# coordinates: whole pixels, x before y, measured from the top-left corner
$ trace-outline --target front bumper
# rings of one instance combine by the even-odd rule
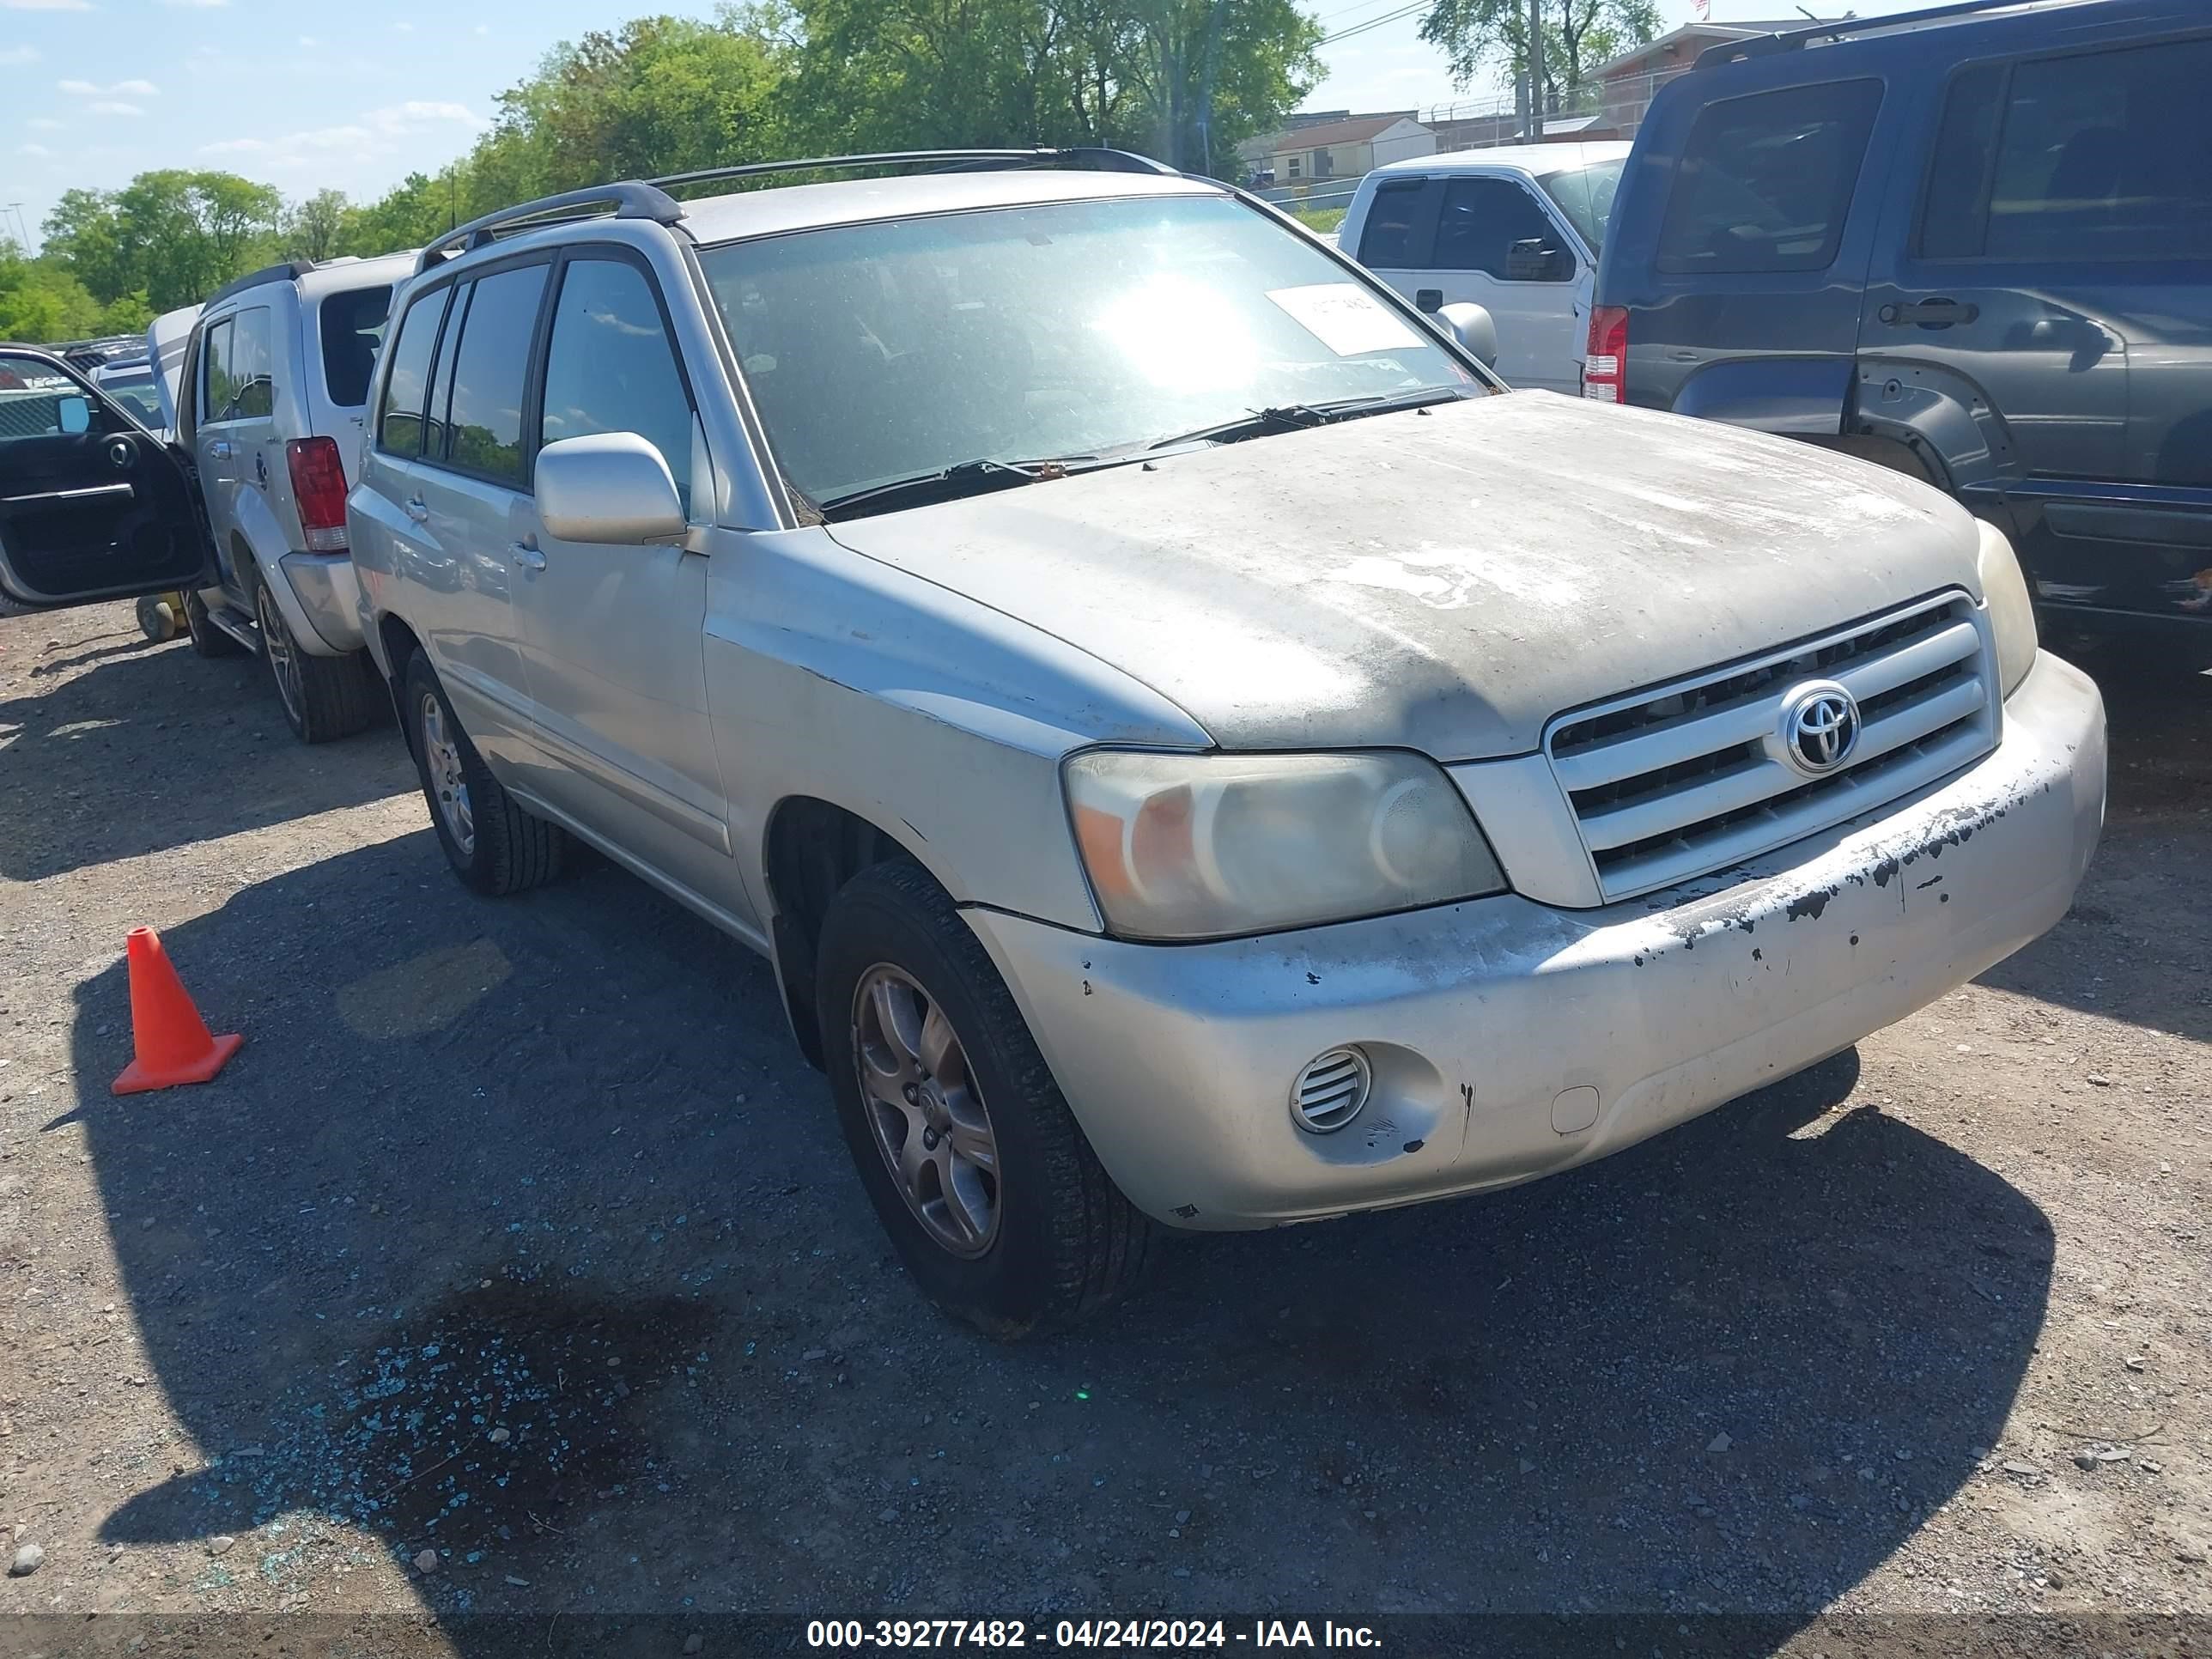
[[[344,654],[364,648],[359,611],[358,581],[349,555],[295,551],[284,554],[279,562],[299,613],[285,617],[300,643],[314,654]],[[312,632],[301,633],[300,624],[303,620]]]
[[[2037,937],[2064,915],[2102,828],[2106,766],[2103,708],[2094,684],[2071,665],[2045,653],[2007,704],[2002,744],[1973,767],[1917,798],[1701,882],[1595,910],[1555,909],[1513,896],[1255,939],[1177,946],[1118,943],[982,909],[965,913],[997,963],[1093,1147],[1128,1198],[1155,1218],[1190,1229],[1242,1229],[1433,1199],[1527,1180],[1608,1154],[1838,1052],[1963,983]],[[1298,1129],[1287,1107],[1293,1074],[1315,1054],[1348,1042],[1365,1049],[1375,1070],[1375,1096],[1348,1127],[1323,1136]]]

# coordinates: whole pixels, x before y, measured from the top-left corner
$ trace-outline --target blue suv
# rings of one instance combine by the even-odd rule
[[[2007,532],[2025,562],[2047,621],[2102,633],[2123,627],[2212,663],[2212,9],[2203,0],[2084,0],[2035,8],[1977,0],[1905,15],[1830,23],[1718,46],[1659,94],[1638,134],[1603,252],[1584,367],[1583,394],[1790,434],[1926,477]]]

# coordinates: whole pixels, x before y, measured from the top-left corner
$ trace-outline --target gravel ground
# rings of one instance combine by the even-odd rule
[[[140,641],[127,605],[0,622],[0,1522],[44,1559],[0,1592],[0,1648],[242,1651],[283,1631],[378,1629],[377,1653],[487,1653],[526,1615],[534,1652],[635,1615],[643,1652],[676,1653],[716,1615],[1555,1613],[1759,1613],[1762,1644],[1812,1652],[1851,1628],[1962,1632],[1927,1616],[2063,1613],[2105,1621],[2212,1613],[2212,1352],[2205,1197],[2212,1176],[2212,680],[2107,678],[2115,742],[2112,822],[2074,914],[2026,954],[1840,1059],[1589,1170],[1486,1199],[1176,1249],[1151,1294],[1075,1339],[1001,1348],[934,1316],[908,1285],[852,1176],[819,1079],[795,1057],[763,964],[604,863],[521,901],[478,901],[447,877],[392,729],[312,751],[290,741],[258,666]],[[131,1052],[123,933],[154,923],[212,1024],[248,1042],[216,1085],[118,1100],[106,1089]],[[2003,1625],[2014,1651],[2057,1651],[2085,1629],[2046,1617]]]

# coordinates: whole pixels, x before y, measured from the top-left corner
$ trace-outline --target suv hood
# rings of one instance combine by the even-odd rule
[[[830,525],[840,544],[1044,629],[1143,682],[1179,705],[1224,749],[1405,746],[1448,762],[1534,751],[1553,715],[1830,629],[1951,585],[1980,596],[1972,519],[1938,490],[1876,466],[1717,423],[1522,392],[1218,447],[958,501]]]

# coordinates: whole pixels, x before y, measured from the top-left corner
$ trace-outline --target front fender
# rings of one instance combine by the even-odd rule
[[[1070,750],[1098,741],[1172,748],[1210,748],[1208,736],[1187,714],[1147,687],[1055,638],[975,601],[847,550],[820,528],[751,535],[720,531],[710,568],[705,630],[707,690],[730,804],[731,837],[760,915],[772,913],[765,877],[766,827],[779,803],[799,795],[822,799],[857,815],[907,848],[958,902],[988,905],[1087,932],[1101,926],[1074,849],[1061,794],[1060,763]]]

